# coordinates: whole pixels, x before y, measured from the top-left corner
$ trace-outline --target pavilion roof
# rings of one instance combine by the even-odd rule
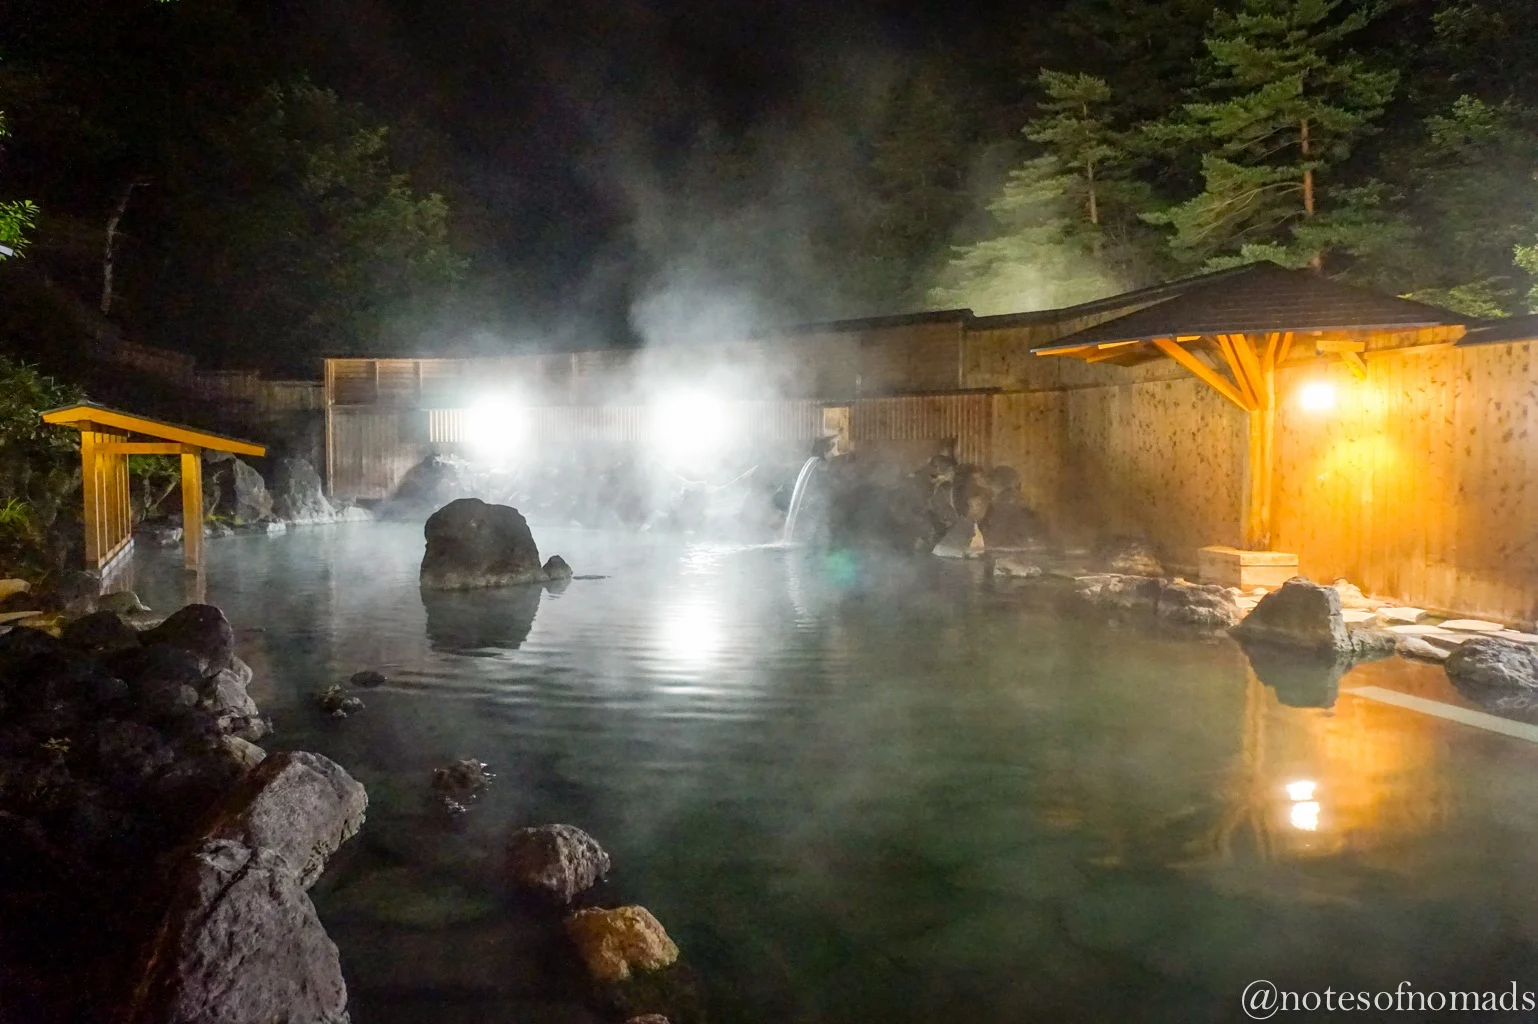
[[[1236,269],[1170,283],[1149,296],[1152,301],[1142,308],[1034,349],[1039,354],[1063,354],[1110,344],[1233,334],[1262,334],[1274,332],[1342,332],[1404,330],[1467,324],[1467,318],[1433,306],[1335,282],[1310,271],[1287,269],[1267,261]]]

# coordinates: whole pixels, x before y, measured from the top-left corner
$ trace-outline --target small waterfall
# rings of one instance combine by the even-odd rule
[[[824,461],[820,456],[811,456],[804,464],[797,477],[787,511],[782,537],[782,541],[788,543],[794,541],[794,533],[798,518],[805,500],[806,490],[817,465]]]

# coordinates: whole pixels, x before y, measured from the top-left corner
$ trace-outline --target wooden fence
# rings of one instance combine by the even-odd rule
[[[1299,554],[1302,572],[1316,579],[1348,578],[1368,591],[1424,607],[1529,625],[1538,610],[1538,341],[1369,353],[1367,379],[1355,380],[1341,364],[1321,362],[1283,368],[1279,373],[1273,547]],[[820,406],[848,407],[850,436],[857,448],[926,451],[950,440],[965,460],[1016,467],[1026,498],[1070,542],[1108,533],[1146,534],[1175,569],[1193,570],[1200,546],[1241,543],[1247,456],[1245,414],[1169,361],[1130,369],[1035,357],[1028,351],[1059,328],[1025,321],[935,334],[934,374],[955,359],[960,389],[941,394],[860,396],[830,393],[822,399],[762,404],[752,419],[779,433],[809,437],[818,432]],[[438,367],[414,370],[410,380],[370,367],[370,376],[347,385],[380,405],[332,408],[332,486],[360,497],[382,497],[429,448],[427,423],[414,428],[410,402],[427,393]],[[1333,410],[1310,413],[1297,399],[1304,383],[1331,383],[1338,399]],[[550,430],[586,429],[583,418],[612,416],[593,405],[568,407]],[[851,357],[833,345],[828,357],[843,375]],[[906,359],[921,351],[910,330],[900,348]],[[819,380],[823,373],[810,363],[804,379]],[[569,366],[591,361],[564,357]]]

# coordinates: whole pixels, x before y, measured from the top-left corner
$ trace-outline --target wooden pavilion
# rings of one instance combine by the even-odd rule
[[[264,446],[89,403],[82,403],[42,413],[43,422],[80,430],[86,568],[106,572],[131,551],[133,529],[127,459],[133,455],[181,455],[184,563],[189,570],[202,566],[203,512],[202,455],[205,449],[259,457],[267,454]]]
[[[1247,550],[1262,553],[1271,549],[1275,476],[1276,374],[1279,367],[1322,358],[1344,361],[1359,379],[1367,378],[1367,355],[1392,349],[1450,347],[1465,335],[1467,319],[1443,309],[1334,282],[1315,273],[1264,262],[1196,277],[1149,291],[1149,304],[1034,349],[1037,356],[1068,356],[1095,363],[1130,365],[1164,357],[1175,361],[1249,415],[1249,441],[1244,490],[1243,533]]]

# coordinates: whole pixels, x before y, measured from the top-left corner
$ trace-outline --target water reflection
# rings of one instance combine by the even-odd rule
[[[1306,708],[1330,708],[1337,700],[1340,680],[1351,667],[1350,662],[1279,646],[1260,643],[1246,643],[1242,646],[1255,676],[1264,684],[1274,690],[1279,701],[1289,707]]]
[[[472,655],[494,656],[500,651],[518,649],[529,636],[545,588],[535,585],[527,585],[468,591],[448,591],[420,590],[421,601],[426,612],[426,632],[433,651]]]
[[[666,538],[577,534],[546,542],[604,582],[578,582],[558,600],[527,587],[467,594],[418,594],[419,534],[383,525],[368,532],[301,533],[269,544],[214,547],[209,596],[228,610],[260,679],[275,685],[276,743],[333,755],[370,788],[369,822],[314,892],[319,911],[340,947],[359,1019],[405,1024],[538,1019],[498,892],[505,830],[534,821],[572,821],[600,836],[615,858],[617,895],[653,908],[708,980],[717,1021],[1219,1020],[1247,980],[1276,974],[1372,988],[1533,961],[1538,892],[1528,882],[1538,837],[1537,748],[1350,694],[1364,682],[1456,702],[1440,667],[1387,662],[1353,669],[1246,656],[1238,649],[1089,623],[1047,600],[985,590],[966,565],[834,561],[801,551],[706,548]],[[463,755],[490,761],[500,777],[460,833],[449,835],[421,814],[430,769]],[[392,681],[341,727],[314,714],[308,693],[361,667],[379,667]]]
[[[656,629],[660,658],[670,667],[686,672],[697,673],[714,667],[722,652],[724,635],[721,611],[704,596],[686,598],[680,603],[663,609]]]

